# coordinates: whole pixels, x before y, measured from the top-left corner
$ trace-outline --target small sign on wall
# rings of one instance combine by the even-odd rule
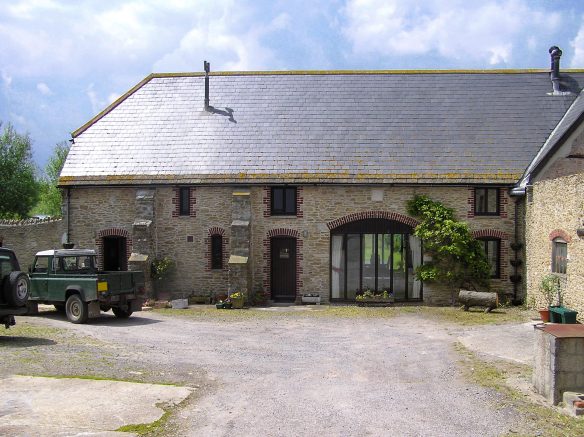
[[[288,248],[282,248],[280,249],[280,253],[279,255],[280,259],[289,259],[290,257],[290,253]]]
[[[371,192],[371,201],[373,201],[378,202],[383,201],[384,196],[384,192],[383,189],[372,189]]]

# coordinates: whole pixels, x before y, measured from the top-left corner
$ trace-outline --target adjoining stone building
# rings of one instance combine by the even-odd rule
[[[236,289],[265,294],[276,301],[298,301],[301,294],[319,292],[325,301],[353,300],[358,289],[391,290],[398,300],[450,303],[451,291],[416,281],[413,271],[424,260],[420,242],[412,235],[417,220],[407,215],[406,202],[417,194],[425,194],[455,209],[457,216],[468,222],[476,237],[482,239],[492,266],[493,288],[510,299],[523,299],[522,268],[515,259],[522,256],[511,244],[523,241],[523,198],[510,196],[510,192],[584,87],[584,71],[562,71],[559,92],[555,92],[547,70],[512,71],[391,71],[274,72],[151,74],[76,132],[59,184],[65,189],[64,220],[68,240],[80,247],[96,247],[102,268],[125,269],[135,259],[170,257],[177,265],[166,286],[176,296]]]
[[[519,194],[526,194],[526,254],[528,299],[539,306],[545,306],[545,302],[538,290],[543,277],[552,273],[560,277],[561,281],[564,305],[579,312],[578,318],[584,321],[584,123],[584,95],[580,93],[546,143],[527,169],[521,180],[513,192]]]

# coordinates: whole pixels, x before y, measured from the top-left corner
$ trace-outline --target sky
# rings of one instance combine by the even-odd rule
[[[584,68],[584,0],[191,0],[0,0],[0,122],[12,124],[19,133],[28,133],[32,141],[34,161],[43,167],[55,145],[71,138],[70,133],[85,123],[150,73],[203,71],[203,60],[211,62],[211,71],[285,70],[463,69],[549,68],[549,46],[556,45],[562,49],[561,68]]]

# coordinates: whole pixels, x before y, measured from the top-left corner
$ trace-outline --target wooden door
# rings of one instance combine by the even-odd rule
[[[272,238],[271,243],[271,293],[273,301],[282,302],[294,302],[296,298],[296,239],[292,238]]]

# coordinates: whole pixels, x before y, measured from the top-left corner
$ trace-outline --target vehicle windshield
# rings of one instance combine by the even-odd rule
[[[95,255],[81,255],[79,256],[64,256],[58,258],[57,269],[57,273],[95,273],[96,270],[95,265]]]

